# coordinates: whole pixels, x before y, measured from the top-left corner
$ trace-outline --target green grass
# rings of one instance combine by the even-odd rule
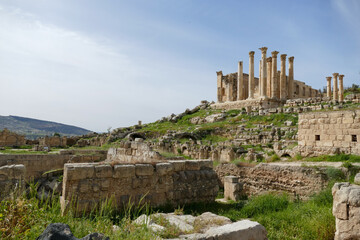
[[[360,156],[356,155],[342,154],[338,154],[336,155],[325,155],[303,159],[303,161],[316,162],[345,162],[356,163],[360,163]]]
[[[335,219],[332,214],[332,200],[331,189],[329,188],[314,196],[308,201],[292,200],[286,195],[267,194],[254,197],[247,200],[225,204],[217,203],[192,205],[184,208],[184,213],[198,215],[204,212],[208,211],[228,217],[234,221],[240,220],[246,218],[259,222],[266,228],[270,240],[298,239],[309,240],[329,240],[334,238],[335,228]]]

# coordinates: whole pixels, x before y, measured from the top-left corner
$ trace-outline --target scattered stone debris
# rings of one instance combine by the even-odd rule
[[[196,217],[189,215],[185,215],[173,213],[158,213],[150,215],[151,216],[142,215],[132,222],[135,224],[140,225],[146,224],[149,229],[155,232],[160,233],[166,231],[166,224],[161,225],[159,224],[164,222],[177,228],[180,234],[177,239],[208,240],[212,239],[227,240],[250,240],[254,239],[259,240],[263,240],[267,239],[267,233],[264,227],[260,224],[256,222],[248,220],[244,220],[233,223],[229,218],[223,216],[219,216],[210,212],[206,212]]]

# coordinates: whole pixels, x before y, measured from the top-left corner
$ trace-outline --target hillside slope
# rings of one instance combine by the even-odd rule
[[[47,136],[51,136],[55,133],[59,133],[62,137],[63,135],[69,136],[82,135],[92,132],[86,129],[64,124],[54,122],[35,119],[16,116],[13,116],[0,116],[0,130],[6,128],[10,130],[19,134],[25,135],[27,138],[32,139],[39,137],[49,135]]]

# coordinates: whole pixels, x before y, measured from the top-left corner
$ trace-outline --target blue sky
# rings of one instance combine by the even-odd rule
[[[150,122],[195,106],[202,100],[216,101],[216,71],[221,70],[226,74],[237,70],[237,61],[244,60],[244,71],[248,73],[248,52],[255,50],[255,62],[259,61],[261,53],[258,48],[264,46],[269,48],[268,55],[275,50],[295,57],[295,78],[319,89],[326,85],[325,77],[337,72],[345,75],[344,82],[345,86],[360,82],[360,0],[307,0],[303,1],[287,0],[260,1],[168,0],[133,0],[129,1],[91,0],[0,0],[0,78],[2,92],[0,96],[1,105],[0,115],[16,115],[60,122],[79,126],[97,131],[136,124],[138,120]],[[258,76],[258,64],[255,64],[255,75]]]

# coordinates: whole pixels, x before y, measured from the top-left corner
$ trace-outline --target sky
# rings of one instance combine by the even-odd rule
[[[244,61],[244,72],[248,72],[248,51],[255,51],[255,63],[260,61],[261,54],[260,47],[268,47],[268,56],[275,50],[294,57],[294,77],[317,89],[322,89],[326,84],[326,77],[335,72],[345,75],[344,85],[360,84],[360,0],[256,0],[252,1],[232,0],[92,0],[0,0],[0,116],[14,115],[53,121],[82,127],[93,131],[104,132],[108,129],[135,125],[139,119],[145,123],[152,122],[174,113],[180,113],[199,104],[201,100],[216,101],[216,71],[222,70],[224,74],[237,72],[237,61]],[[255,76],[259,75],[258,64],[255,64]]]

